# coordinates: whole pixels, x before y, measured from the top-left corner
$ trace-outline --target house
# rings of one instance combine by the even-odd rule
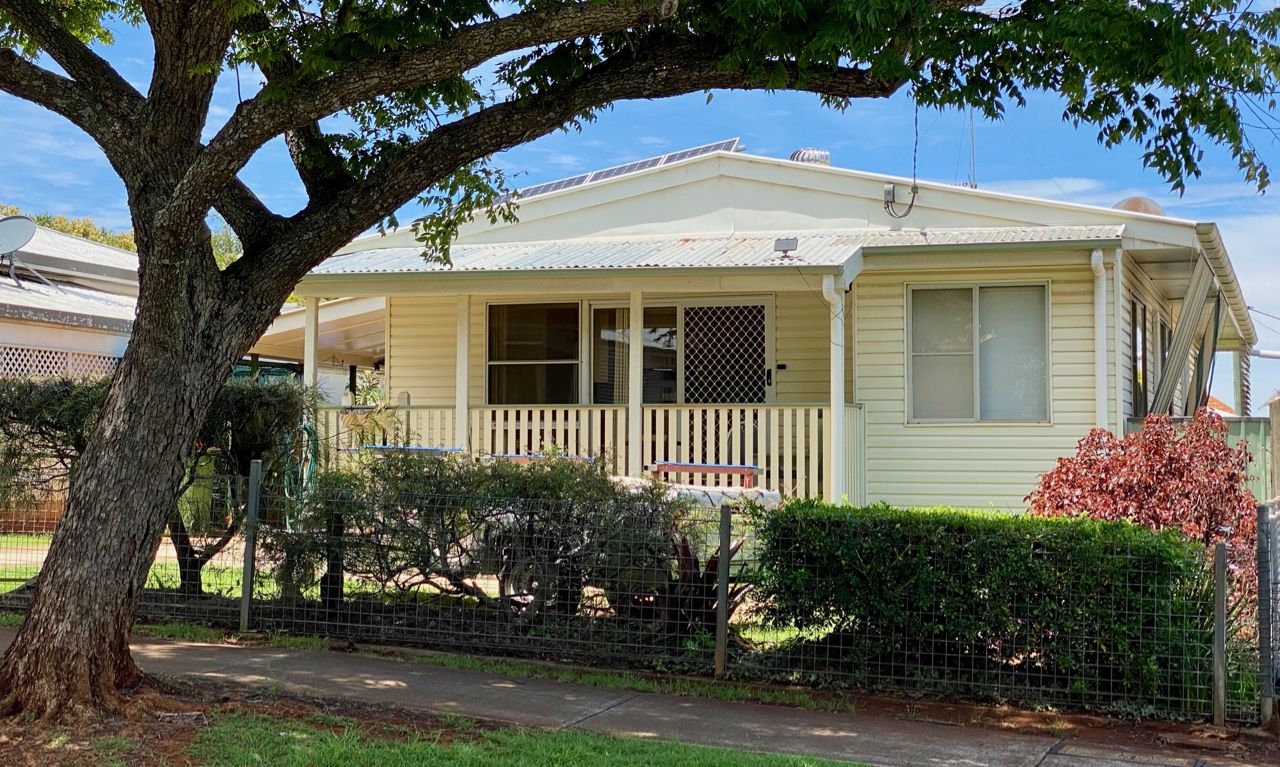
[[[552,445],[573,455],[605,455],[617,473],[638,477],[657,463],[691,464],[664,473],[679,483],[736,484],[748,478],[725,467],[758,466],[758,482],[788,494],[897,503],[1019,508],[1039,476],[1095,425],[1121,432],[1125,421],[1151,410],[1183,414],[1206,397],[1214,350],[1235,352],[1236,410],[1248,412],[1248,355],[1256,334],[1216,225],[1167,217],[1149,200],[1127,200],[1116,209],[1070,204],[834,168],[813,150],[782,160],[745,154],[734,139],[522,190],[518,223],[477,221],[462,230],[446,263],[425,259],[411,232],[359,239],[314,270],[297,288],[308,301],[298,320],[308,363],[327,355],[319,330],[320,296],[386,302],[380,329],[365,313],[358,345],[384,360],[386,393],[398,404],[405,442],[500,455],[537,453]],[[327,410],[320,425],[332,444],[342,442],[339,410]]]
[[[134,253],[39,226],[30,242],[13,254],[4,254],[0,267],[0,376],[104,375],[113,372],[127,345],[135,314],[138,260]]]

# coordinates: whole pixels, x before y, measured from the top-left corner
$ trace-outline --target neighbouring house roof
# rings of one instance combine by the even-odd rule
[[[1210,394],[1206,404],[1209,409],[1222,416],[1236,416],[1235,410],[1224,402]]]
[[[50,279],[61,279],[90,284],[114,292],[136,292],[139,261],[136,254],[131,252],[43,227],[38,227],[31,241],[17,252],[19,262],[33,268]]]
[[[56,282],[51,286],[39,281],[22,279],[19,286],[6,277],[0,280],[0,317],[24,321],[41,322],[122,333],[130,333],[136,310],[136,301],[133,297],[115,294],[62,282]]]
[[[883,230],[869,229],[832,232],[799,232],[795,249],[785,254],[775,251],[776,234],[731,234],[713,236],[610,238],[552,241],[458,244],[451,247],[451,264],[425,259],[422,247],[380,248],[333,256],[312,271],[312,275],[395,274],[446,272],[722,268],[747,269],[755,267],[813,267],[840,268],[860,250],[881,249],[912,249],[974,245],[988,246],[1118,242],[1123,234],[1124,224],[1085,226],[1044,226]]]

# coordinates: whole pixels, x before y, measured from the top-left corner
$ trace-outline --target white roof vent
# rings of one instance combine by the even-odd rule
[[[830,151],[822,149],[805,147],[798,149],[791,154],[789,159],[792,161],[828,166],[832,164]]]

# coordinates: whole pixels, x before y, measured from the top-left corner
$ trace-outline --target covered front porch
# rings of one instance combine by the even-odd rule
[[[370,445],[401,445],[505,458],[549,453],[607,461],[611,472],[626,477],[654,476],[676,484],[762,488],[789,496],[863,500],[863,410],[847,397],[846,377],[851,363],[845,318],[848,301],[840,276],[797,274],[793,266],[787,274],[746,282],[720,279],[699,286],[686,278],[612,279],[571,296],[552,290],[541,280],[488,279],[483,290],[444,293],[455,280],[441,279],[411,292],[388,289],[382,335],[366,342],[384,349],[382,406],[321,407],[316,428],[330,459]],[[321,304],[312,297],[303,311],[304,370],[313,384],[328,357]],[[618,290],[629,282],[650,282],[649,289]],[[771,283],[786,290],[760,291]],[[578,278],[573,287],[594,281]]]
[[[373,444],[416,446],[468,451],[478,455],[506,457],[540,455],[552,450],[569,457],[594,457],[606,460],[612,473],[634,477],[648,476],[660,464],[690,464],[689,470],[663,470],[661,478],[674,483],[705,486],[758,487],[798,497],[827,497],[833,480],[845,483],[834,495],[856,498],[862,483],[859,456],[863,423],[860,405],[844,404],[836,414],[846,436],[845,451],[831,450],[830,407],[823,405],[795,405],[724,404],[718,405],[643,405],[637,418],[628,406],[468,406],[461,416],[453,406],[396,406],[387,409],[393,416],[372,428],[351,425],[372,407],[322,407],[316,429],[332,456]],[[631,434],[631,423],[639,424],[638,439]],[[749,474],[738,471],[739,466],[755,469]],[[843,466],[832,465],[843,453]]]

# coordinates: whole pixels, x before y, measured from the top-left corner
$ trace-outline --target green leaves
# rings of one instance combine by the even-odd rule
[[[107,24],[115,19],[134,25],[140,21],[141,15],[136,2],[115,0],[66,0],[59,2],[50,2],[46,0],[43,4],[49,16],[75,37],[87,43],[110,44],[115,40]],[[32,37],[14,24],[4,11],[0,8],[0,48],[12,48],[33,59],[41,49]]]
[[[1173,530],[1155,532],[1131,524],[1078,518],[1046,519],[984,511],[836,506],[808,499],[754,514],[759,566],[754,578],[766,622],[799,630],[795,641],[777,651],[788,669],[799,665],[832,678],[850,677],[909,689],[1097,705],[1157,706],[1195,715],[1209,702],[1203,681],[1208,664],[1212,605],[1206,549]]]

